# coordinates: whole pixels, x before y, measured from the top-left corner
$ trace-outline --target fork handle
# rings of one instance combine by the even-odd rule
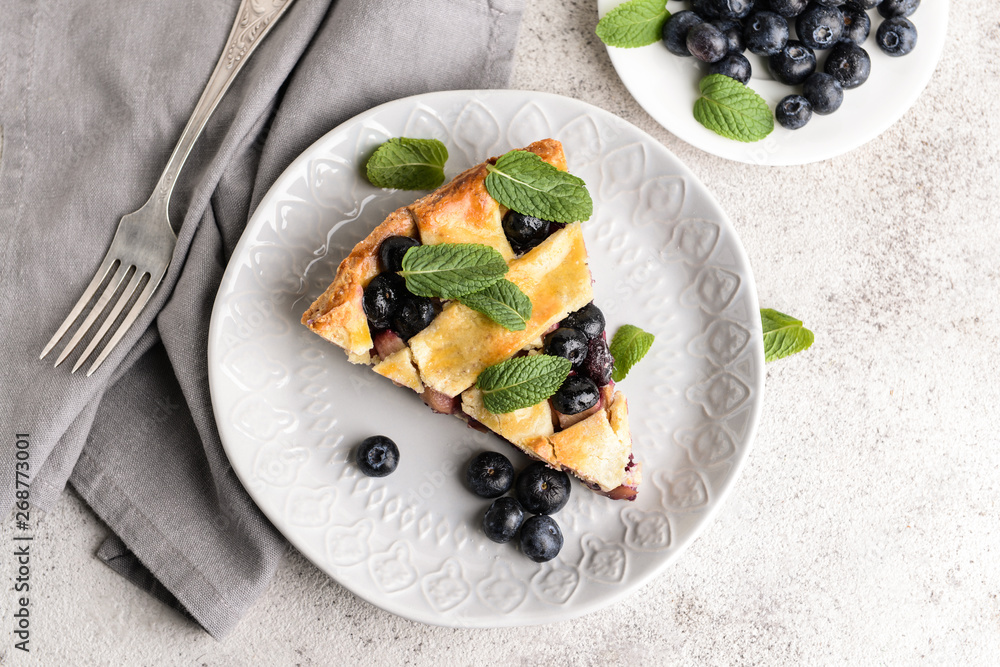
[[[165,211],[169,209],[169,200],[178,175],[196,141],[208,120],[239,71],[258,45],[294,0],[242,0],[234,23],[219,60],[160,177],[152,197]]]

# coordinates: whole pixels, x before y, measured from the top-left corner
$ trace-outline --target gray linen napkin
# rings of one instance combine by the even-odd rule
[[[433,90],[502,87],[507,81],[520,15],[521,0],[296,0],[241,73],[194,148],[172,198],[171,215],[179,240],[166,280],[134,328],[99,371],[89,379],[36,357],[84,288],[107,249],[120,216],[139,207],[148,196],[221,51],[239,2],[178,1],[88,2],[26,0],[8,5],[0,30],[0,314],[5,342],[0,354],[0,417],[4,430],[0,458],[4,480],[14,468],[15,433],[30,433],[31,503],[40,510],[52,508],[68,480],[114,533],[98,555],[127,577],[191,614],[214,637],[224,637],[269,583],[286,544],[255,507],[227,463],[214,422],[207,383],[207,331],[212,304],[227,261],[256,203],[291,160],[328,130],[367,108],[400,97]],[[0,483],[0,515],[8,516],[14,501],[13,483]]]

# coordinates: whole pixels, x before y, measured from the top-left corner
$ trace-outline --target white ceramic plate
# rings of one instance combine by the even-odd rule
[[[220,433],[232,466],[257,504],[297,549],[341,584],[373,604],[410,619],[448,626],[500,626],[552,622],[595,610],[641,586],[684,550],[720,504],[749,452],[761,405],[764,368],[758,304],[749,264],[731,224],[707,191],[671,153],[635,127],[586,103],[553,95],[512,91],[458,91],[407,98],[378,107],[338,127],[306,150],[280,177],[255,212],[227,268],[212,315],[209,350],[211,392]],[[629,395],[635,457],[644,463],[644,479],[637,502],[611,501],[574,482],[570,503],[556,517],[566,538],[558,558],[541,566],[525,558],[514,544],[495,545],[482,534],[480,520],[489,503],[464,488],[464,468],[475,453],[489,449],[506,453],[520,469],[528,460],[494,436],[475,432],[458,419],[431,413],[415,394],[347,361],[343,352],[301,326],[299,316],[328,285],[341,259],[388,213],[420,194],[375,189],[359,175],[364,159],[378,144],[393,136],[439,138],[449,147],[448,178],[484,159],[548,136],[563,140],[571,171],[585,179],[595,202],[595,214],[584,226],[594,276],[596,303],[605,311],[610,331],[633,322],[657,335],[652,351],[619,386]],[[386,434],[399,444],[402,459],[396,473],[377,480],[360,475],[351,459],[354,446],[371,434]]]
[[[777,125],[768,137],[756,143],[743,143],[723,138],[699,124],[693,117],[692,107],[699,94],[698,83],[708,72],[708,66],[690,57],[684,58],[673,55],[660,43],[634,49],[608,48],[609,55],[619,76],[637,102],[664,128],[695,147],[718,156],[740,162],[774,166],[803,164],[829,159],[865,144],[889,128],[913,105],[928,83],[941,56],[947,33],[948,0],[926,0],[910,18],[918,29],[918,44],[910,54],[896,58],[885,55],[875,42],[875,32],[882,18],[875,10],[868,11],[872,21],[871,33],[863,46],[872,59],[871,74],[867,82],[858,88],[846,90],[842,107],[828,116],[815,115],[805,127],[792,131]],[[766,59],[747,52],[753,74],[748,85],[762,96],[772,109],[785,95],[801,92],[801,86],[792,88],[773,80],[767,70]],[[601,17],[625,0],[597,0],[598,13]],[[690,2],[671,0],[666,6],[673,13],[690,8]],[[817,57],[820,72],[828,51],[819,51]],[[792,39],[795,35],[793,18],[790,24]]]

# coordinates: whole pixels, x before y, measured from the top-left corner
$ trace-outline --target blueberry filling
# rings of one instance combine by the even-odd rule
[[[431,299],[413,295],[408,293],[393,320],[393,328],[404,340],[408,340],[428,326],[437,314]]]
[[[545,354],[566,358],[575,366],[584,362],[588,353],[588,338],[578,330],[567,327],[561,327],[545,337],[544,350]]]
[[[559,390],[551,397],[552,406],[556,411],[565,415],[574,415],[585,411],[596,405],[600,398],[600,391],[596,383],[589,378],[581,375],[570,375],[563,383]]]
[[[405,280],[395,272],[401,270],[403,256],[407,250],[421,244],[417,239],[403,236],[390,236],[380,244],[378,254],[383,272],[374,277],[363,292],[363,308],[374,338],[384,331],[391,331],[406,341],[427,327],[440,310],[440,301],[414,295],[406,287]]]
[[[383,272],[399,272],[402,268],[402,259],[406,251],[413,247],[421,245],[420,241],[412,237],[400,236],[390,236],[381,243],[379,249],[379,259],[381,268]]]
[[[602,387],[610,383],[614,363],[614,359],[611,354],[605,336],[594,337],[589,341],[587,355],[579,369],[581,373],[594,382],[598,387]]]
[[[595,338],[603,333],[606,325],[605,319],[601,310],[592,302],[582,308],[570,314],[562,321],[561,326],[572,328],[579,330],[589,339]]]
[[[363,295],[363,307],[369,323],[369,327],[376,330],[382,330],[390,328],[406,297],[409,293],[402,278],[392,273],[384,273],[376,276],[365,289]]]

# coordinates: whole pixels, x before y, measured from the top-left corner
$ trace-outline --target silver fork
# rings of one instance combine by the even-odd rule
[[[177,240],[168,217],[169,201],[177,176],[209,117],[250,55],[294,0],[242,0],[235,21],[220,58],[150,198],[140,209],[122,217],[109,249],[94,277],[67,317],[43,349],[40,359],[48,355],[72,327],[102,286],[107,283],[93,307],[54,362],[58,367],[92,330],[102,315],[106,315],[71,371],[75,373],[111,331],[111,336],[87,371],[87,377],[98,369],[135,321],[166,273]]]

